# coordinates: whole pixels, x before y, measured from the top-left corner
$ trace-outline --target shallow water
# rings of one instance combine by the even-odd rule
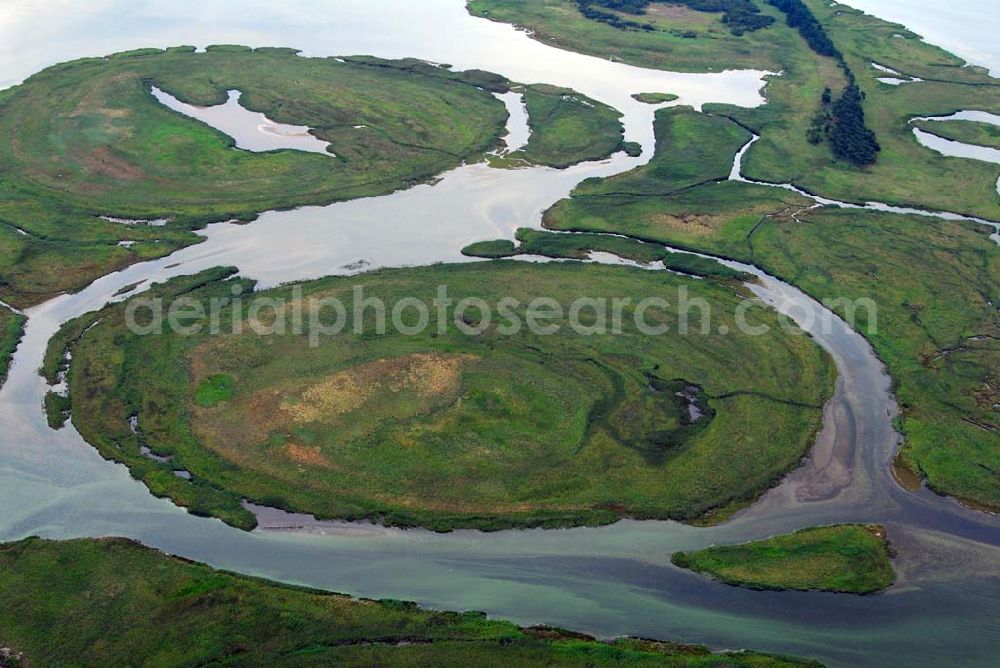
[[[527,145],[530,138],[531,132],[528,123],[528,115],[523,98],[523,94],[515,92],[493,94],[504,103],[508,112],[507,134],[502,138],[505,145],[503,153],[509,153],[520,149]]]
[[[241,91],[229,90],[226,103],[208,107],[201,107],[187,104],[154,86],[151,90],[152,95],[163,105],[177,112],[203,122],[233,138],[237,148],[254,152],[262,152],[284,149],[291,149],[333,156],[329,143],[321,140],[311,134],[308,127],[283,124],[273,121],[261,113],[248,110],[240,104]]]
[[[974,64],[989,68],[994,76],[1000,76],[1000,51],[997,47],[997,36],[1000,32],[1000,12],[993,0],[951,0],[944,2],[937,0],[844,0],[843,4],[849,5],[884,19],[900,23],[922,36],[931,43],[940,46]]]
[[[214,520],[192,517],[167,501],[155,499],[120,466],[103,461],[69,426],[58,433],[48,430],[39,406],[45,382],[35,373],[48,338],[62,320],[100,306],[122,286],[231,263],[264,285],[386,266],[469,260],[458,253],[470,241],[510,236],[518,226],[538,227],[541,213],[585,177],[611,175],[641,164],[651,156],[653,107],[632,100],[631,93],[656,90],[680,93],[682,103],[760,103],[761,72],[685,75],[646,71],[549,48],[510,28],[466,16],[459,0],[426,2],[180,3],[107,1],[52,12],[45,3],[24,3],[25,15],[0,14],[0,23],[17,35],[0,48],[3,75],[19,78],[54,60],[158,44],[229,42],[304,47],[307,53],[412,56],[497,71],[515,80],[568,86],[624,111],[627,138],[643,144],[644,156],[587,163],[566,169],[496,170],[482,164],[462,166],[427,184],[389,196],[263,215],[250,225],[218,224],[205,229],[206,242],[100,279],[86,290],[35,307],[0,403],[0,540],[39,534],[53,537],[127,535],[163,549],[225,568],[359,595],[407,598],[440,608],[485,610],[524,623],[552,623],[606,636],[630,634],[707,643],[720,648],[752,647],[819,657],[833,665],[918,663],[922,665],[989,664],[1000,636],[998,521],[926,492],[907,494],[893,484],[887,467],[895,445],[888,381],[866,342],[836,319],[815,337],[832,352],[841,372],[837,395],[825,411],[829,426],[809,461],[752,507],[721,527],[699,529],[671,522],[622,522],[606,527],[551,531],[455,532],[445,535],[343,523],[316,527],[314,532],[240,532]],[[872,597],[754,592],[723,586],[669,565],[671,551],[755,538],[810,525],[837,521],[884,521],[900,553],[901,582],[886,594]],[[818,318],[826,312],[793,288],[765,276],[755,291],[779,309]],[[18,37],[28,26],[38,26],[45,50]],[[523,119],[513,115],[510,136],[525,135]],[[289,519],[275,514],[272,524],[286,527]]]
[[[914,128],[913,133],[922,145],[946,156],[972,159],[1000,164],[1000,150],[994,148],[963,143],[958,141],[946,139],[918,128]]]
[[[1000,164],[1000,150],[991,147],[975,145],[947,139],[938,136],[919,128],[913,128],[913,133],[920,144],[945,156],[971,159]],[[946,116],[920,117],[912,120],[933,121],[962,120],[979,122],[994,125],[1000,125],[1000,116],[985,111],[967,110],[962,110]],[[1000,194],[1000,178],[998,178],[997,190]],[[1000,234],[1000,226],[997,226],[998,234]]]

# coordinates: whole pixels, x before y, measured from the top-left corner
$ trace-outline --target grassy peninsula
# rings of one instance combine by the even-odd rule
[[[709,575],[728,584],[756,589],[821,591],[860,594],[870,594],[890,586],[895,578],[884,527],[872,525],[838,525],[800,530],[790,534],[733,546],[719,546],[693,552],[677,552],[671,558],[675,565]]]
[[[24,325],[26,321],[25,316],[0,305],[0,387],[6,379],[12,356],[23,334]]]
[[[508,89],[504,78],[479,71],[461,73],[411,60],[304,58],[289,49],[213,47],[199,54],[192,48],[150,49],[74,61],[48,68],[0,94],[0,130],[7,139],[0,150],[0,298],[16,305],[31,305],[62,291],[78,289],[96,277],[138,260],[162,256],[200,239],[190,231],[211,221],[253,218],[262,211],[387,193],[427,179],[495,147],[505,123],[506,109],[490,92]],[[231,138],[202,123],[165,108],[149,92],[153,84],[189,104],[208,106],[225,103],[227,89],[242,91],[241,104],[281,123],[309,126],[317,137],[331,143],[331,156],[289,150],[256,153],[235,149]],[[130,224],[100,218],[140,221]],[[166,220],[166,225],[144,224]]]
[[[913,122],[914,126],[942,138],[969,144],[994,148],[1000,150],[1000,126],[982,122],[963,120],[920,120]]]
[[[527,305],[538,296],[553,298],[560,311],[544,323],[560,325],[559,332],[505,334],[499,311],[481,334],[470,335],[453,326],[404,336],[391,327],[379,333],[371,309],[362,314],[360,335],[352,327],[312,348],[302,333],[260,335],[245,327],[240,335],[135,335],[123,325],[128,301],[69,322],[51,342],[44,370],[49,377],[57,373],[67,344],[73,350],[69,379],[74,425],[105,457],[122,462],[156,494],[246,529],[255,525],[240,499],[331,518],[373,518],[395,525],[419,525],[436,529],[599,524],[623,517],[692,519],[732,501],[752,499],[797,463],[811,445],[834,380],[831,362],[809,338],[780,332],[775,314],[762,306],[749,311],[750,322],[775,328],[767,337],[741,334],[733,319],[740,288],[729,284],[686,279],[671,273],[576,263],[532,264],[503,261],[375,272],[364,276],[364,298],[379,297],[391,308],[401,297],[414,297],[431,307],[436,285],[446,285],[453,300],[476,296],[495,306],[503,296],[520,301],[510,312],[525,323]],[[584,336],[567,326],[571,303],[579,297],[632,300],[623,307],[621,332]],[[152,294],[168,299],[182,294],[204,304],[231,294],[234,283],[220,270],[169,282]],[[354,278],[331,278],[304,284],[299,298],[290,286],[264,292],[262,296],[292,300],[334,296],[354,315]],[[671,328],[653,337],[639,332],[633,318],[636,305],[646,297],[666,298],[670,304],[646,310],[646,322]],[[681,303],[702,298],[711,310],[711,331],[701,334],[700,309],[691,310],[689,333],[679,335]],[[580,324],[593,324],[596,312],[588,306],[578,315]],[[466,327],[482,324],[478,309],[464,315]],[[179,469],[193,474],[189,481],[174,475]]]
[[[712,259],[689,254],[669,251],[664,246],[628,237],[589,233],[560,234],[521,227],[516,233],[517,245],[510,241],[500,240],[473,243],[462,250],[463,254],[474,257],[491,258],[512,257],[518,255],[538,255],[558,259],[589,259],[592,253],[607,253],[645,265],[659,262],[666,268],[676,272],[704,278],[750,280],[754,277],[740,271],[729,268]]]
[[[170,556],[121,538],[57,542],[33,538],[0,546],[0,624],[4,666],[87,664],[92,665],[371,665],[398,666],[433,665],[588,666],[597,665],[770,667],[817,666],[815,662],[751,652],[712,653],[706,647],[626,638],[604,643],[584,635],[547,627],[523,628],[473,612],[456,613],[424,610],[409,602],[362,600],[229,573]]]
[[[509,153],[507,157],[513,160],[521,159],[533,164],[562,168],[588,160],[604,159],[622,148],[624,131],[620,121],[621,113],[609,106],[581,95],[569,89],[541,84],[536,84],[514,89],[522,92],[531,132],[528,142],[522,150]]]

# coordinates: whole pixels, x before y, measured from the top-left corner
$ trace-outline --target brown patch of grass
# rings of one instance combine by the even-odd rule
[[[418,353],[400,357],[381,359],[339,372],[307,388],[297,402],[287,398],[281,402],[280,409],[290,415],[295,422],[302,423],[337,417],[358,409],[371,399],[377,392],[400,392],[413,389],[420,397],[429,398],[441,396],[455,389],[460,381],[460,370],[463,364],[473,357],[468,355],[449,355],[438,353]]]
[[[715,14],[697,11],[682,5],[663,3],[652,3],[646,9],[645,19],[650,20],[654,23],[663,27],[682,28],[704,28],[719,23],[719,14]]]
[[[145,172],[140,168],[118,156],[107,146],[100,146],[95,148],[82,158],[82,165],[91,173],[120,180],[131,181],[139,181],[145,177]]]
[[[335,468],[331,462],[322,455],[319,447],[309,447],[294,443],[290,443],[285,446],[283,450],[285,455],[294,462],[301,465],[329,469]]]
[[[713,234],[722,221],[719,217],[709,215],[691,214],[674,215],[670,214],[659,214],[654,219],[657,226],[681,232],[689,236],[701,237]]]

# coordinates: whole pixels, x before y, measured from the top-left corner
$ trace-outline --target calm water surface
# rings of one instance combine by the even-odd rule
[[[1000,33],[1000,4],[995,0],[951,0],[944,2],[937,0],[844,0],[846,4],[884,19],[900,23],[922,36],[928,41],[960,56],[971,63],[989,68],[993,76],[1000,76],[1000,50],[997,38]]]

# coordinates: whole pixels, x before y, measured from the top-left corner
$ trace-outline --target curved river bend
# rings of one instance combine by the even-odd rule
[[[719,648],[750,647],[817,657],[832,665],[903,663],[927,665],[988,664],[1000,639],[999,522],[926,492],[908,494],[893,484],[888,467],[898,438],[891,426],[895,407],[884,370],[864,339],[799,291],[750,267],[735,265],[762,277],[754,292],[779,310],[830,325],[813,336],[836,360],[840,376],[835,397],[826,408],[824,430],[810,459],[755,505],[720,527],[701,529],[670,522],[621,522],[604,528],[439,534],[385,529],[371,525],[323,523],[310,532],[260,531],[248,534],[188,513],[153,497],[120,466],[103,461],[70,426],[58,433],[48,430],[39,406],[46,387],[36,372],[47,341],[60,322],[102,305],[122,286],[230,263],[265,285],[369,268],[467,260],[458,251],[470,241],[511,236],[518,226],[538,227],[542,212],[584,178],[616,174],[647,161],[652,151],[652,107],[631,100],[631,93],[653,91],[680,93],[679,103],[698,106],[707,101],[760,104],[761,72],[683,75],[639,69],[549,48],[508,27],[469,17],[459,0],[360,2],[316,3],[316,15],[292,13],[262,2],[237,3],[233,0],[203,8],[183,2],[123,12],[116,6],[78,9],[68,24],[95,32],[55,41],[60,51],[36,55],[29,49],[18,66],[36,69],[55,60],[141,46],[221,42],[303,46],[308,54],[367,53],[385,57],[410,56],[500,72],[514,80],[567,86],[624,111],[627,138],[643,144],[644,156],[586,163],[563,170],[536,168],[507,171],[470,164],[447,173],[437,182],[385,197],[265,214],[250,225],[216,224],[205,230],[206,242],[105,277],[78,294],[61,297],[31,310],[27,332],[0,398],[0,541],[36,534],[52,537],[126,535],[162,549],[224,568],[358,595],[406,598],[444,609],[479,609],[523,623],[552,623],[605,636],[629,634],[706,643]],[[900,582],[883,595],[870,597],[746,591],[715,583],[669,565],[672,551],[762,537],[810,525],[840,521],[883,521],[899,551]],[[45,22],[50,13],[29,14],[23,21]],[[257,17],[238,24],[231,17]]]

